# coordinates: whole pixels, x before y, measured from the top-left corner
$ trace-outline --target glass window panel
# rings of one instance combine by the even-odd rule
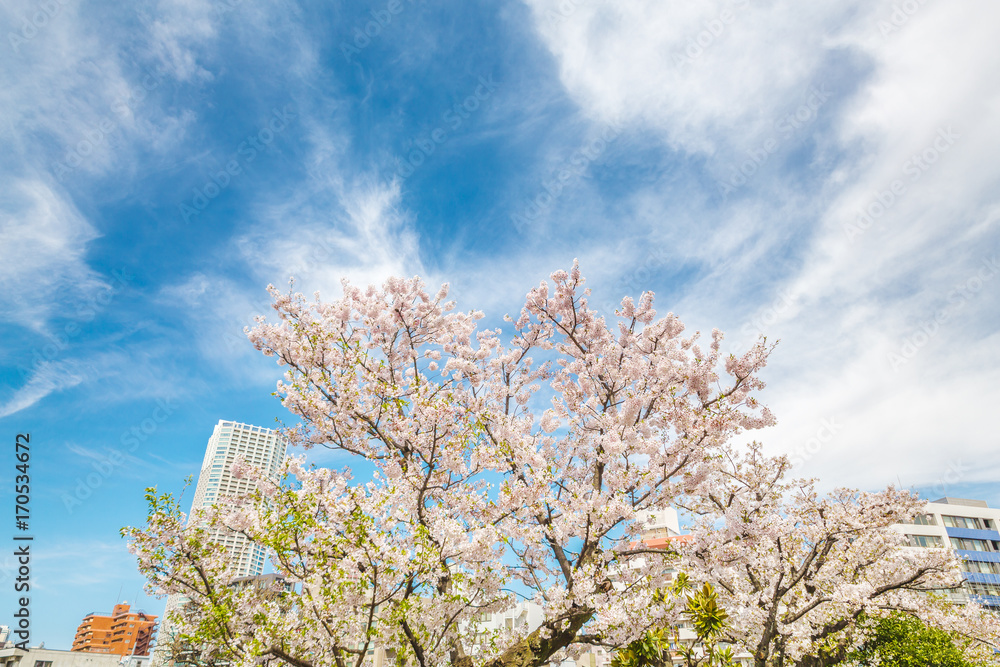
[[[907,535],[910,546],[921,547],[939,547],[943,545],[940,537],[935,536]]]
[[[987,541],[983,540],[963,538],[951,538],[953,544],[957,549],[979,551],[992,551],[991,546]]]

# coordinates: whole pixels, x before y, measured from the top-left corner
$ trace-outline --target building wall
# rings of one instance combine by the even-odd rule
[[[191,516],[196,510],[212,506],[221,496],[237,496],[252,492],[256,486],[254,482],[246,478],[238,479],[231,474],[231,466],[239,458],[259,469],[276,481],[286,453],[286,443],[271,429],[234,422],[220,420],[214,429],[208,445],[192,503]],[[212,540],[225,545],[233,561],[237,577],[260,575],[263,570],[265,553],[263,548],[252,544],[243,536],[229,531],[216,531],[212,536]]]
[[[658,510],[650,510],[638,512],[635,521],[645,528],[643,539],[674,537],[680,534],[679,522],[676,510],[670,507]]]
[[[985,607],[1000,611],[1000,509],[990,508],[985,501],[953,498],[943,498],[927,504],[921,517],[913,524],[900,525],[896,528],[905,533],[914,548],[946,547],[954,550],[964,560],[963,567],[966,582],[965,591],[955,591],[951,597],[957,603],[964,603],[971,597]]]
[[[280,478],[279,471],[286,458],[287,444],[274,430],[237,422],[220,420],[214,428],[208,443],[189,515],[189,521],[198,509],[210,507],[224,496],[238,496],[253,492],[256,488],[256,483],[246,478],[238,479],[231,474],[231,467],[238,458],[261,470],[276,483]],[[212,541],[225,546],[236,578],[258,577],[262,574],[266,553],[263,547],[253,544],[242,535],[227,530],[214,530],[209,537]],[[152,667],[163,667],[169,663],[166,649],[171,643],[172,634],[168,617],[171,611],[180,608],[188,599],[179,595],[170,595],[167,601],[158,649],[154,649]]]
[[[90,613],[85,617],[78,628],[71,650],[95,653],[104,653],[125,656],[134,654],[141,656],[148,655],[151,643],[155,635],[157,617],[141,611],[131,612],[128,603],[122,603],[115,606],[111,614]]]
[[[131,655],[148,656],[156,630],[156,617],[140,611],[120,614],[116,616],[111,627],[110,641],[113,653],[123,656]]]
[[[26,651],[14,648],[0,649],[0,667],[33,667],[40,662],[42,667],[119,667],[121,658],[117,655],[75,651],[32,648]]]
[[[86,616],[78,627],[71,650],[78,651],[86,651],[94,653],[111,653],[110,640],[110,630],[112,622],[111,615],[92,613]]]

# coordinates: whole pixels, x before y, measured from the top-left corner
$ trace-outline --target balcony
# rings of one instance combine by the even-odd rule
[[[947,527],[946,531],[949,537],[953,537],[969,539],[976,539],[994,541],[1000,541],[1000,532],[993,530],[986,530],[962,528],[957,528]]]
[[[955,552],[959,557],[966,560],[982,562],[995,562],[1000,563],[1000,552],[965,550],[956,549]],[[977,531],[980,532],[988,532],[986,531]]]
[[[1000,596],[971,594],[970,597],[972,600],[985,607],[1000,608]]]
[[[976,583],[985,583],[1000,584],[1000,574],[972,572],[964,572],[963,576],[966,581]]]

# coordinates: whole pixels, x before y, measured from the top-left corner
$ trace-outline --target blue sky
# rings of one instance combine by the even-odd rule
[[[674,311],[693,330],[722,329],[730,350],[744,350],[758,333],[782,340],[768,368],[766,397],[780,424],[760,435],[770,451],[792,454],[800,474],[870,490],[898,482],[926,494],[984,498],[999,507],[1000,448],[994,418],[999,392],[1000,125],[1000,54],[994,43],[1000,8],[990,2],[720,0],[683,4],[652,0],[396,1],[333,3],[167,0],[130,3],[6,0],[0,7],[0,276],[3,300],[0,411],[8,481],[16,432],[32,435],[33,641],[67,649],[81,617],[135,596],[142,583],[117,531],[144,518],[143,488],[181,490],[185,476],[196,474],[214,424],[221,418],[269,426],[287,416],[271,395],[278,369],[246,343],[241,330],[268,309],[265,285],[288,283],[336,298],[342,276],[365,285],[391,275],[422,275],[432,287],[448,281],[461,307],[485,310],[488,325],[517,310],[528,288],[578,257],[601,308],[651,288],[661,312]],[[0,557],[0,624],[13,612],[10,556]],[[140,607],[161,614],[164,602],[139,595]],[[13,507],[10,484],[4,483],[0,504]]]

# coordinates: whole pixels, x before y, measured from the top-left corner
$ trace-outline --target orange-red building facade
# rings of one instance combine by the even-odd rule
[[[147,656],[149,652],[156,632],[156,616],[140,611],[131,612],[128,603],[116,604],[110,615],[93,612],[85,617],[78,628],[71,650],[105,654]]]

